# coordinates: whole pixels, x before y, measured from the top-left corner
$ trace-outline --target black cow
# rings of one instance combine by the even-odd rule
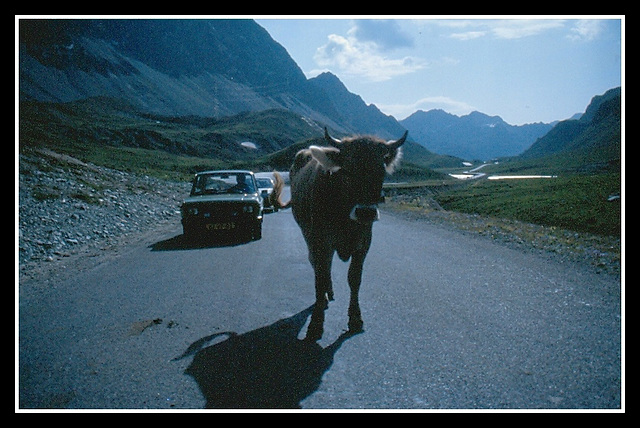
[[[380,201],[385,173],[392,173],[401,156],[400,146],[406,141],[407,131],[399,140],[386,142],[375,137],[354,137],[341,140],[331,138],[325,127],[325,138],[330,147],[312,146],[297,153],[290,171],[291,189],[291,199],[287,205],[278,200],[278,205],[284,208],[289,205],[307,243],[310,261],[315,273],[316,303],[307,334],[307,340],[319,340],[323,335],[324,311],[333,296],[331,273],[333,255],[336,251],[343,262],[351,259],[348,272],[348,282],[350,287],[349,322],[349,332],[360,332],[363,327],[358,298],[364,261],[370,247],[372,234],[372,223],[378,219],[377,205]],[[282,178],[276,173],[275,199],[279,197],[283,183]]]

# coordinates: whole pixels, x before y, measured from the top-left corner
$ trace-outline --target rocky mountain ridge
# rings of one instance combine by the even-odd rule
[[[196,115],[206,117],[224,117],[244,112],[274,109],[286,109],[322,123],[341,133],[373,133],[357,117],[348,122],[341,121],[343,113],[332,98],[341,94],[327,94],[320,83],[308,80],[283,47],[273,40],[265,30],[252,20],[173,20],[151,19],[125,20],[21,20],[19,45],[20,99],[55,102],[65,102],[98,96],[122,99],[150,113],[172,116]],[[375,130],[384,138],[396,137],[398,126],[396,121],[377,111],[377,115],[385,124]]]
[[[521,158],[528,159],[554,155],[569,154],[574,158],[579,157],[585,159],[585,163],[602,162],[621,162],[621,87],[611,89],[600,95],[594,96],[583,114],[576,119],[571,119],[559,122],[547,133],[538,139],[522,154]]]
[[[246,113],[282,109],[296,114],[319,129],[328,126],[336,136],[356,133],[377,135],[383,138],[397,138],[406,128],[410,133],[406,160],[411,161],[411,152],[420,152],[422,159],[436,153],[470,160],[484,160],[521,154],[553,128],[553,124],[508,125],[499,117],[476,112],[460,117],[436,110],[419,112],[400,122],[382,112],[374,105],[368,105],[357,95],[349,92],[335,75],[326,72],[309,80],[281,45],[254,21],[241,19],[196,20],[187,19],[24,19],[19,21],[19,94],[21,102],[32,100],[59,103],[90,99],[119,99],[132,105],[136,110],[166,117],[194,116],[220,118]],[[536,149],[526,155],[545,155]]]

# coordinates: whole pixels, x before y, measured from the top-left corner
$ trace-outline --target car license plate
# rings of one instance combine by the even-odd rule
[[[235,228],[235,223],[233,222],[225,222],[223,223],[215,223],[207,224],[206,227],[207,230],[230,230]]]

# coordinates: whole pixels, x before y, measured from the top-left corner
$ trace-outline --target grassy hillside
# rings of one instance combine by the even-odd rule
[[[444,209],[496,217],[508,218],[543,225],[560,227],[565,229],[602,235],[621,236],[621,199],[609,200],[610,195],[620,195],[621,187],[621,177],[619,173],[594,174],[573,174],[551,179],[493,180],[481,180],[464,187],[460,187],[438,194],[435,198]]]
[[[256,171],[288,170],[297,151],[312,144],[324,145],[319,126],[291,113],[273,110],[257,113],[248,113],[222,119],[195,117],[164,117],[142,114],[126,104],[109,99],[95,99],[65,104],[20,103],[19,150],[33,153],[40,149],[48,149],[91,163],[119,170],[174,180],[189,181],[196,171],[233,167],[252,169]],[[418,156],[405,155],[402,165],[389,180],[394,182],[435,183],[438,187],[436,200],[444,209],[513,219],[605,235],[621,236],[621,200],[609,202],[607,196],[621,193],[619,143],[615,144],[584,144],[571,149],[535,158],[502,160],[499,164],[485,167],[482,171],[488,173],[551,174],[560,176],[554,180],[478,181],[465,184],[424,166],[442,163],[443,168],[460,164],[458,159],[436,156],[426,151]],[[238,143],[251,140],[259,149],[247,149]]]
[[[181,117],[167,117],[143,113],[121,101],[100,97],[75,102],[59,104],[28,102],[20,102],[20,145],[43,146],[73,151],[80,156],[84,147],[129,147],[162,151],[183,156],[191,156],[229,161],[258,157],[290,145],[302,138],[307,138],[320,132],[318,126],[295,114],[282,110],[271,110],[255,113],[246,113],[227,118],[215,119],[191,116]],[[255,144],[257,149],[244,148],[240,143],[249,141]]]
[[[199,170],[236,167],[257,170],[288,170],[297,151],[312,144],[324,145],[322,125],[285,110],[269,110],[245,113],[218,119],[195,116],[168,117],[143,113],[125,102],[103,97],[99,97],[68,103],[20,102],[19,149],[23,151],[44,148],[88,162],[124,171],[139,173],[162,178],[188,179]],[[407,144],[405,159],[412,159],[416,164],[405,163],[398,176],[404,179],[421,179],[438,174],[424,166],[432,161],[438,164],[459,162],[429,152],[415,143]]]
[[[580,172],[601,170],[613,167],[619,167],[621,162],[621,87],[609,90],[601,96],[594,97],[584,114],[577,120],[568,120],[560,122],[544,136],[540,138],[526,151],[516,159],[524,162],[528,161]]]

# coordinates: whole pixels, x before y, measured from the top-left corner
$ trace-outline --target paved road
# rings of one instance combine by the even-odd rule
[[[183,242],[179,225],[145,242],[123,249],[119,255],[46,291],[21,292],[19,304],[19,404],[21,408],[196,409],[211,407],[254,407],[320,409],[371,409],[568,408],[615,409],[621,407],[621,325],[620,284],[616,278],[600,275],[545,257],[513,250],[485,239],[385,214],[374,226],[374,242],[365,264],[361,301],[365,332],[352,336],[345,335],[348,302],[347,265],[335,258],[333,274],[336,299],[326,312],[325,337],[315,345],[302,341],[313,297],[312,273],[300,233],[289,210],[266,216],[262,240],[240,245],[193,245]]]

